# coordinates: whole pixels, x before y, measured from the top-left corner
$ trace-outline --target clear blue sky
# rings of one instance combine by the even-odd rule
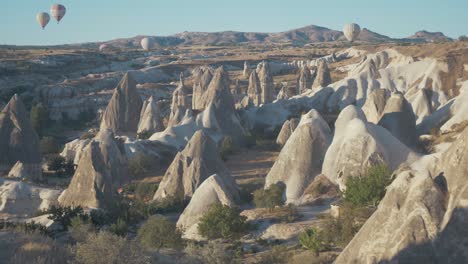
[[[40,45],[101,41],[138,35],[168,35],[184,31],[221,31],[226,30],[268,32],[277,32],[312,24],[340,30],[345,22],[355,22],[376,32],[393,37],[406,37],[419,30],[440,31],[453,38],[463,34],[468,34],[468,0],[229,0],[77,0],[62,0],[58,2],[67,6],[67,14],[59,26],[52,18],[45,31],[41,30],[35,19],[36,12],[49,12],[50,6],[57,1],[43,0],[0,0],[0,44],[14,44],[23,45],[27,44]]]

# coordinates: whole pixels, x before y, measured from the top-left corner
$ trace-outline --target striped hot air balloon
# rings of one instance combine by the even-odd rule
[[[143,50],[148,51],[152,46],[152,41],[147,37],[146,37],[141,40],[141,45],[143,49]]]
[[[36,15],[36,19],[42,28],[43,30],[48,23],[49,23],[50,19],[49,13],[41,12]]]
[[[359,35],[361,30],[359,25],[355,24],[356,23],[352,23],[350,24],[346,24],[344,27],[343,32],[348,41],[352,42],[357,39],[357,38]]]
[[[66,7],[60,4],[53,4],[50,11],[52,16],[57,20],[57,22],[58,24],[65,15],[66,11]]]

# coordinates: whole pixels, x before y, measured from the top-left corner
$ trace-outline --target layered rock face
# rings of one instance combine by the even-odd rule
[[[194,70],[193,77],[194,75],[193,84],[192,107],[194,110],[198,110],[198,111],[202,110],[206,107],[205,106],[202,99],[206,90],[207,90],[212,78],[213,78],[214,70],[210,67],[200,67]]]
[[[299,119],[295,118],[292,118],[292,119],[285,121],[279,133],[277,138],[276,143],[281,146],[284,146],[287,141],[294,131],[298,125],[299,123]]]
[[[344,190],[347,178],[364,175],[367,169],[371,166],[379,164],[384,164],[388,166],[390,170],[394,170],[401,164],[406,162],[410,163],[419,157],[396,138],[388,131],[384,128],[364,121],[358,117],[350,120],[354,114],[347,115],[348,110],[341,113],[337,120],[335,135],[333,141],[326,154],[323,165],[322,173],[334,183],[339,185]],[[340,117],[345,115],[349,118]]]
[[[331,85],[331,78],[330,71],[326,62],[327,61],[321,60],[319,63],[317,71],[316,77],[313,83],[312,88],[327,87],[330,83]]]
[[[217,174],[221,177],[225,178],[225,182],[229,183],[229,186],[235,186],[234,180],[230,175],[219,156],[218,149],[215,142],[202,130],[198,130],[192,137],[183,151],[179,152],[176,156],[166,172],[160,185],[154,196],[154,200],[162,200],[168,198],[182,200],[192,197],[195,191],[210,175]]]
[[[188,95],[188,90],[184,84],[183,77],[181,74],[180,81],[178,87],[174,91],[172,97],[171,110],[168,123],[168,127],[174,126],[178,124],[183,118],[186,113],[186,111],[191,109],[190,101]]]
[[[117,134],[135,133],[137,132],[140,115],[143,102],[136,88],[136,82],[130,73],[126,73],[123,78],[115,89],[114,93],[102,117],[100,129],[104,130],[108,128]]]
[[[392,133],[392,135],[408,146],[413,146],[416,141],[416,119],[411,106],[402,94],[398,93],[394,93],[388,100],[384,110],[381,118],[378,124],[386,129]]]
[[[152,96],[148,100],[144,102],[142,109],[139,123],[137,132],[138,134],[147,133],[151,133],[159,132],[164,130],[164,126],[163,121],[161,115],[161,105],[159,102],[155,102]]]
[[[385,106],[390,95],[389,91],[384,89],[375,89],[368,95],[362,109],[365,114],[368,121],[372,123],[377,124],[379,121],[385,108]]]
[[[468,129],[465,129],[457,140],[443,153],[439,153],[424,157],[419,163],[399,173],[388,189],[376,212],[369,218],[365,224],[336,260],[336,264],[347,263],[468,263],[468,255],[466,248],[468,240],[468,229],[466,225],[466,220],[468,216],[467,204],[468,198],[468,141]]]
[[[249,99],[252,103],[253,105],[258,106],[262,103],[262,91],[259,78],[258,77],[258,73],[257,75],[256,71],[252,71],[249,78],[249,83],[247,93]]]
[[[243,73],[243,77],[246,79],[248,79],[251,73],[250,64],[246,61],[244,62]]]
[[[297,203],[299,199],[302,195],[305,189],[309,184],[322,170],[322,163],[326,152],[331,140],[331,131],[327,124],[316,110],[312,110],[302,117],[299,124],[285,144],[280,153],[277,160],[266,177],[265,188],[273,184],[280,182],[284,183],[286,187],[286,203]]]
[[[297,88],[298,94],[301,94],[309,89],[311,89],[314,81],[313,77],[310,70],[307,66],[303,66],[305,67],[302,67],[299,73],[297,80],[298,90]]]
[[[198,226],[199,220],[209,209],[213,204],[218,203],[230,206],[235,206],[238,201],[239,197],[236,184],[231,182],[226,182],[226,178],[216,174],[214,174],[205,180],[194,193],[192,199],[179,218],[177,225],[179,229],[184,230],[184,239],[203,240],[203,237],[198,232]]]
[[[30,124],[29,115],[24,105],[18,95],[15,94],[0,113],[0,169],[4,169],[9,170],[17,161],[21,162],[23,167],[29,167],[28,172],[31,174],[26,177],[32,179],[40,179],[42,176],[41,170],[35,170],[34,168],[40,167],[41,159],[39,148],[39,138],[38,136]]]
[[[269,64],[268,62],[264,61],[259,65],[258,78],[259,76],[260,85],[262,92],[262,96],[261,100],[263,104],[269,103],[273,102],[274,98],[274,88],[273,77],[270,71]]]
[[[60,195],[59,200],[60,204],[67,206],[80,206],[88,208],[101,208],[110,206],[113,202],[116,189],[128,181],[127,158],[122,154],[113,134],[110,130],[102,130],[97,136],[85,149],[79,161],[77,169],[67,189]]]

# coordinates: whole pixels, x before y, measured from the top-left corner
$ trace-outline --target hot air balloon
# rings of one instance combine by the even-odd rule
[[[361,30],[359,25],[358,25],[354,23],[350,23],[352,24],[347,24],[345,25],[343,30],[344,34],[348,41],[352,42],[357,39],[357,38],[359,35]]]
[[[57,23],[59,23],[64,16],[66,12],[66,7],[60,4],[53,4],[50,11],[52,16],[57,20]]]
[[[143,38],[141,41],[141,45],[143,49],[147,51],[151,48],[152,44],[151,40],[147,37]]]
[[[109,47],[107,44],[101,44],[99,47],[99,51],[101,51],[101,52],[105,50]]]
[[[43,30],[48,23],[49,23],[50,19],[49,13],[41,12],[36,15],[36,19],[42,28]]]

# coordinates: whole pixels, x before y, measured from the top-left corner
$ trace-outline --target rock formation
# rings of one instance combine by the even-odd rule
[[[171,110],[167,127],[176,126],[182,119],[186,113],[186,111],[191,109],[191,107],[188,95],[188,91],[184,84],[183,77],[181,73],[180,77],[180,81],[178,87],[174,91],[172,97]]]
[[[161,105],[159,102],[155,102],[152,96],[148,100],[144,102],[142,109],[137,133],[139,134],[148,133],[152,133],[159,132],[164,130],[164,126],[163,121],[161,115]]]
[[[335,122],[334,137],[334,139],[340,137],[347,132],[345,129],[349,122],[354,119],[357,118],[363,121],[364,122],[366,122],[366,117],[363,111],[359,108],[353,105],[349,105],[342,110],[338,116]]]
[[[137,131],[142,105],[142,100],[136,88],[136,82],[130,73],[126,73],[123,78],[115,89],[114,93],[102,117],[100,129],[104,130],[108,128],[117,134],[136,133]]]
[[[283,84],[280,91],[279,92],[276,99],[279,100],[285,100],[289,98],[290,96],[289,97],[290,92],[288,90],[288,86],[287,84]]]
[[[287,120],[285,121],[279,133],[277,138],[276,143],[281,146],[284,146],[287,141],[294,131],[298,125],[299,123],[299,119],[297,118],[293,118],[289,120]]]
[[[113,134],[110,130],[102,130],[96,137],[85,149],[80,160],[76,171],[67,189],[60,195],[59,200],[60,204],[67,206],[80,206],[88,208],[101,208],[111,206],[114,200],[114,196],[117,188],[121,186],[128,180],[127,162],[126,157],[122,154]]]
[[[317,71],[316,77],[313,83],[312,88],[327,87],[332,82],[331,79],[330,71],[328,67],[328,65],[325,60],[321,60],[319,63]]]
[[[41,158],[39,147],[39,140],[38,136],[30,124],[29,115],[24,105],[19,96],[15,94],[0,113],[0,169],[4,170],[8,170],[19,161],[21,162],[23,167],[28,169],[28,179],[40,179],[42,175],[40,168]],[[34,169],[38,167],[39,169]]]
[[[202,102],[202,99],[206,90],[207,90],[213,76],[213,69],[210,67],[199,67],[194,71],[193,76],[194,74],[193,81],[193,87],[192,104],[192,108],[199,111],[204,109],[205,107]]]
[[[274,87],[273,78],[270,72],[269,63],[265,61],[260,64],[260,68],[258,74],[262,95],[261,101],[263,105],[264,104],[273,102],[274,98]]]
[[[298,94],[301,94],[309,89],[311,89],[314,81],[310,70],[307,66],[303,66],[305,67],[301,67],[297,80],[297,88]]]
[[[432,91],[428,90],[430,89],[420,88],[422,89],[417,89],[417,90],[414,94],[410,95],[408,93],[404,95],[408,100],[410,103],[416,119],[416,124],[418,124],[422,122],[424,118],[432,114],[431,95]]]
[[[11,169],[8,174],[8,178],[25,179],[38,179],[41,177],[42,173],[42,169],[41,164],[25,164],[21,161],[17,161],[13,167]]]
[[[388,90],[384,89],[376,89],[371,92],[367,97],[362,109],[365,114],[368,121],[372,123],[377,124],[379,121],[385,108],[385,106],[390,95]]]
[[[243,72],[243,76],[246,80],[247,79],[249,78],[251,73],[250,64],[246,61],[244,63]]]
[[[213,204],[219,203],[230,206],[235,206],[238,199],[238,195],[237,191],[233,191],[233,189],[237,189],[237,184],[230,182],[226,182],[226,178],[216,174],[214,174],[205,180],[194,193],[192,199],[179,218],[177,225],[179,229],[184,230],[184,239],[203,240],[203,237],[198,232],[198,224],[199,220],[209,209]]]
[[[408,146],[413,146],[416,142],[416,119],[411,106],[405,98],[402,93],[393,93],[388,100],[380,120],[378,124],[386,129],[392,133],[392,135]]]
[[[297,203],[299,199],[302,195],[304,190],[315,177],[320,174],[324,157],[331,140],[331,131],[327,124],[316,110],[312,110],[302,117],[298,126],[294,131],[282,149],[275,163],[266,177],[265,188],[273,184],[280,182],[284,183],[286,187],[286,203]]]
[[[87,145],[92,142],[92,139],[88,138],[89,139],[76,139],[70,142],[66,143],[63,150],[60,155],[66,159],[67,160],[72,160],[75,165],[78,165],[80,159],[83,154],[85,149]]]
[[[259,80],[258,75],[256,71],[252,71],[250,75],[248,88],[247,93],[248,97],[252,103],[253,105],[258,106],[262,103],[262,96],[261,98],[262,91]]]
[[[387,130],[379,126],[364,121],[358,118],[354,118],[347,123],[342,130],[346,133],[340,133],[334,137],[333,141],[326,154],[324,159],[322,173],[334,183],[339,185],[340,189],[344,189],[348,177],[352,177],[364,175],[366,171],[370,166],[380,164],[386,164],[392,172],[401,164],[406,162],[410,163],[419,157],[396,138]]]
[[[162,200],[167,198],[179,200],[184,200],[192,197],[195,191],[210,175],[217,174],[224,179],[225,182],[229,183],[229,188],[235,185],[235,181],[230,175],[219,155],[218,149],[215,142],[202,130],[198,130],[192,137],[186,146],[184,150],[178,153],[164,175],[160,185],[154,196],[154,200]]]
[[[336,264],[347,263],[458,263],[468,263],[468,254],[466,248],[468,237],[466,222],[468,215],[466,207],[468,180],[468,129],[465,129],[457,140],[439,157],[440,153],[427,156],[410,168],[402,170],[388,188],[385,196],[380,203],[376,212],[369,218],[361,229],[336,260]]]

